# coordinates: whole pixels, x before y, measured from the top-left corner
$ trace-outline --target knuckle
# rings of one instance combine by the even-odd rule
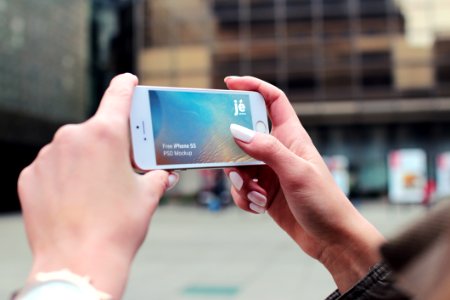
[[[61,127],[56,133],[54,139],[51,144],[45,147],[41,150],[41,161],[48,157],[47,153],[51,151],[57,156],[62,154],[65,155],[69,155],[73,157],[78,157],[86,148],[86,138],[85,125],[81,124],[72,124]]]
[[[278,140],[272,136],[269,136],[269,138],[263,140],[262,143],[261,147],[263,150],[264,148],[266,152],[271,154],[271,157],[276,157],[276,155],[280,150],[280,146]]]
[[[31,173],[31,166],[27,166],[20,172],[17,183],[19,194],[20,192],[26,184]]]
[[[281,98],[285,98],[288,99],[288,98],[285,92],[282,90],[278,88],[277,87],[279,93],[279,97]]]
[[[105,142],[109,144],[118,144],[122,142],[122,137],[119,130],[114,129],[118,127],[114,125],[120,121],[113,118],[107,120],[104,118],[98,118],[93,122],[91,124],[90,129],[95,140],[97,141],[101,141]]]
[[[48,145],[50,144],[46,145],[39,150],[37,157],[37,159],[41,159],[43,157],[47,156],[47,154],[50,150],[50,145]]]
[[[72,124],[68,124],[59,128],[56,132],[54,136],[53,142],[60,143],[67,143],[72,141],[78,134],[79,129],[79,125]],[[45,149],[47,147],[44,147],[41,151]]]
[[[34,181],[36,180],[35,172],[35,168],[34,164],[31,164],[23,169],[20,173],[17,180],[17,187],[16,185],[18,195],[21,202],[23,203],[27,195],[28,193],[29,195],[30,186],[32,186]]]

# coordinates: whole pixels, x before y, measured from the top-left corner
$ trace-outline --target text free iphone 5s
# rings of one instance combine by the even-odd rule
[[[174,170],[179,169],[206,168],[214,168],[264,164],[246,155],[237,145],[230,132],[230,125],[234,123],[261,132],[269,132],[269,127],[265,102],[261,94],[256,92],[227,90],[178,88],[146,86],[137,86],[134,92],[130,117],[130,124],[134,163],[137,168],[143,171],[158,169]]]

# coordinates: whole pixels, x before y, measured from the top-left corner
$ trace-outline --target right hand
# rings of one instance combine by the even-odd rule
[[[371,266],[379,261],[378,247],[385,239],[353,206],[337,185],[323,160],[306,131],[302,126],[293,108],[282,91],[266,82],[253,77],[232,77],[225,78],[228,88],[236,90],[250,90],[262,93],[273,125],[271,135],[259,133],[239,126],[233,127],[232,132],[238,145],[248,154],[254,158],[265,162],[267,166],[257,166],[227,169],[226,172],[233,184],[231,193],[238,207],[251,212],[267,210],[276,223],[289,234],[294,241],[309,255],[323,263],[330,272],[341,291],[346,291],[365,275]]]
[[[106,92],[95,115],[84,123],[67,125],[58,130],[52,142],[43,148],[33,163],[22,171],[18,181],[18,190],[23,212],[25,226],[29,242],[33,255],[33,264],[28,281],[34,281],[36,274],[42,272],[52,272],[67,268],[80,275],[90,277],[97,288],[112,295],[114,299],[120,299],[123,293],[133,258],[144,240],[153,214],[163,193],[175,184],[179,175],[159,170],[149,172],[144,175],[137,175],[130,160],[129,115],[133,91],[138,82],[135,76],[128,74],[123,74],[114,78]]]

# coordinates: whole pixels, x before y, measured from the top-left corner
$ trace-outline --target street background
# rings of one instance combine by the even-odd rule
[[[125,72],[137,74],[142,84],[205,88],[225,88],[223,77],[230,75],[253,75],[280,87],[286,94],[340,187],[363,214],[388,236],[425,211],[427,206],[450,195],[450,0],[100,0],[0,0],[0,164],[2,195],[0,203],[0,297],[5,298],[15,288],[22,286],[30,265],[30,256],[22,223],[16,185],[20,171],[33,161],[41,147],[50,142],[56,129],[63,124],[83,122],[94,113],[105,89],[113,76]],[[228,191],[228,181],[220,171],[184,171],[178,186],[164,198],[151,226],[150,234],[134,265],[125,299],[151,298],[160,299],[322,299],[334,289],[332,280],[323,268],[300,251],[266,216],[253,216],[240,211],[231,203]]]
[[[216,300],[246,300],[250,299],[273,300],[323,299],[336,288],[328,272],[316,261],[305,255],[290,239],[287,235],[271,221],[269,215],[255,215],[246,213],[234,207],[230,207],[220,211],[212,212],[206,209],[182,204],[174,199],[169,203],[160,207],[155,214],[151,224],[149,234],[134,263],[124,299],[128,300],[141,299],[160,299],[183,300],[205,299]],[[0,247],[0,298],[7,299],[13,289],[21,287],[28,273],[31,261],[21,218],[16,214],[0,217],[0,235],[3,241]],[[387,236],[391,236],[406,224],[424,213],[425,209],[419,206],[393,206],[381,200],[376,202],[363,202],[357,204],[358,209]]]

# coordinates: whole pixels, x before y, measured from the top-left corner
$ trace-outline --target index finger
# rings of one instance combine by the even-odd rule
[[[235,76],[230,76],[225,78],[225,82],[229,89],[238,90],[258,91],[264,97],[273,126],[278,126],[288,121],[293,121],[297,122],[299,121],[294,109],[283,91],[267,82],[251,76],[245,76],[241,77]]]
[[[135,86],[138,84],[138,80],[136,76],[130,73],[126,73],[117,76],[112,79],[110,84],[102,98],[102,99],[95,115],[97,116],[118,117],[127,121],[129,117],[132,96],[134,91]]]

